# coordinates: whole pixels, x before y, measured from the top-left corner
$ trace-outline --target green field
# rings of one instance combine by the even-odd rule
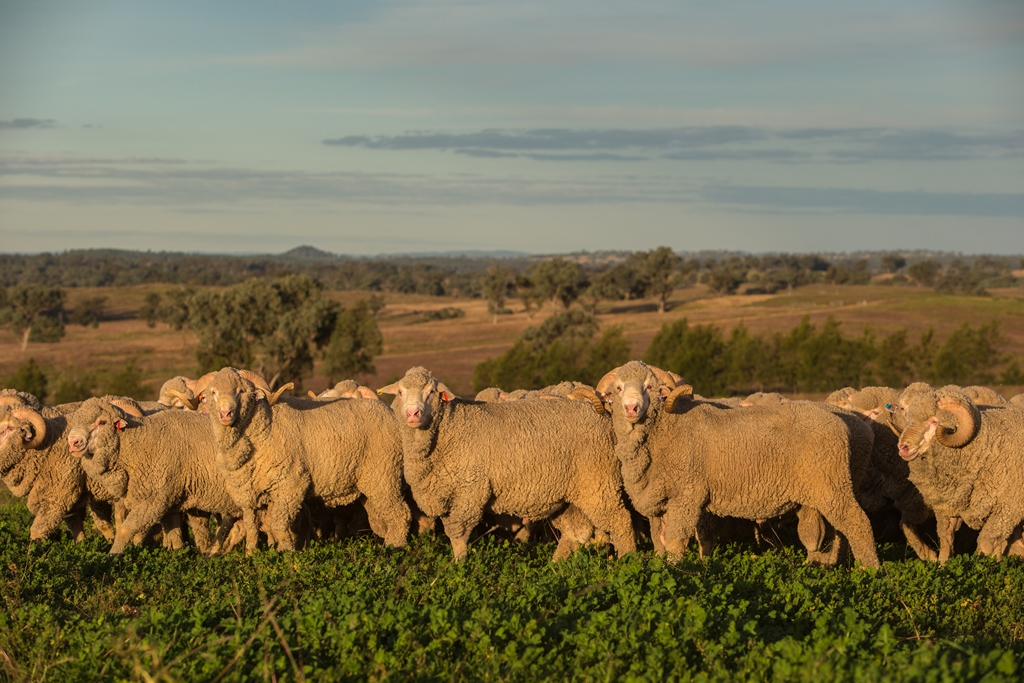
[[[206,560],[191,552],[132,547],[120,558],[110,559],[105,542],[94,531],[82,545],[64,538],[28,549],[28,511],[6,498],[0,509],[0,549],[3,571],[0,583],[0,680],[69,681],[124,680],[156,681],[431,680],[911,680],[916,681],[1019,680],[1024,672],[1024,563],[1013,557],[999,562],[970,555],[958,556],[942,567],[908,558],[904,546],[882,545],[880,571],[804,567],[804,552],[791,545],[763,549],[751,544],[721,545],[707,561],[692,552],[676,565],[665,564],[648,550],[617,561],[588,548],[561,565],[548,562],[554,544],[511,545],[490,535],[475,540],[466,563],[451,565],[448,543],[428,535],[415,538],[407,550],[391,550],[368,538],[317,545],[296,553],[261,552]]]

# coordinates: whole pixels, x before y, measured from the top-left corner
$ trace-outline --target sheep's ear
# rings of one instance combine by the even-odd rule
[[[311,390],[307,391],[309,398],[316,400],[317,398],[317,394],[316,394]]]
[[[376,393],[379,395],[384,394],[398,395],[399,381],[378,389]]]
[[[123,419],[119,419],[114,422],[115,430],[119,432],[123,431],[128,425],[127,421]]]
[[[445,384],[441,382],[437,382],[437,387],[436,387],[442,398],[445,402],[449,402],[456,398],[453,392],[447,388]]]
[[[665,384],[663,384],[659,387],[658,391],[660,399],[663,401],[671,394],[673,388]]]
[[[862,415],[863,418],[866,423],[870,423],[875,422],[882,413],[884,408],[876,408]]]

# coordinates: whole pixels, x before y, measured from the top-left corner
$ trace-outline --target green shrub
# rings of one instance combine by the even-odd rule
[[[33,394],[41,402],[45,402],[49,383],[46,375],[38,365],[34,358],[30,358],[18,366],[14,373],[4,379],[4,388],[9,388]]]

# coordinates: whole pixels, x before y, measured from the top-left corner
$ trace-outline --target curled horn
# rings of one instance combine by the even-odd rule
[[[617,375],[622,366],[619,366],[610,371],[603,376],[596,385],[595,390],[600,394],[605,394]]]
[[[663,408],[666,412],[671,413],[675,412],[676,404],[681,401],[690,401],[693,397],[693,387],[685,383],[672,389],[672,390],[666,398]]]
[[[192,391],[196,399],[197,405],[200,395],[211,382],[216,373],[210,372],[195,380],[191,388]]]
[[[11,405],[25,405],[25,402],[21,398],[16,395],[0,395],[0,406]]]
[[[190,396],[186,393],[168,389],[165,393],[181,401],[184,406],[189,410],[194,411],[198,408],[200,401],[198,394],[194,396]]]
[[[360,385],[357,390],[361,398],[379,401],[381,400],[379,396],[370,388],[365,386]]]
[[[266,379],[260,374],[250,370],[240,369],[236,371],[239,376],[253,384],[256,388],[264,393],[264,395],[268,395],[272,393]]]
[[[109,399],[109,403],[119,408],[127,414],[140,418],[144,417],[140,407],[136,401],[126,397],[117,397]]]
[[[607,414],[607,410],[603,401],[596,391],[588,387],[577,387],[568,394],[568,398],[575,400],[588,401],[594,408],[595,412],[602,415]]]
[[[944,410],[952,414],[956,420],[956,430],[947,433],[944,429],[936,432],[936,439],[945,446],[953,448],[962,447],[972,439],[980,423],[980,416],[974,404],[964,396],[956,393],[951,393],[938,396],[937,405],[940,410]]]
[[[294,383],[290,382],[283,385],[273,392],[266,396],[267,400],[270,405],[274,405],[279,399],[284,392],[294,388]]]
[[[29,408],[16,408],[11,411],[11,415],[20,419],[26,420],[32,424],[34,432],[33,438],[29,441],[24,443],[25,449],[38,449],[45,439],[46,433],[46,425],[45,421],[39,413]]]
[[[670,373],[660,368],[653,366],[648,366],[649,369],[661,383],[670,389],[674,389],[678,383]],[[691,392],[692,394],[692,387]]]

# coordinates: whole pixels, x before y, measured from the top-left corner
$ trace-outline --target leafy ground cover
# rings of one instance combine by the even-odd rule
[[[912,680],[917,681],[1018,680],[1024,671],[1024,562],[958,556],[942,567],[907,558],[904,546],[883,545],[880,571],[804,567],[802,550],[788,545],[766,550],[750,544],[726,544],[705,561],[692,552],[675,566],[664,563],[647,550],[617,562],[589,549],[560,564],[550,564],[551,543],[515,546],[487,535],[474,543],[465,564],[451,565],[447,544],[430,536],[417,537],[406,550],[390,550],[369,539],[323,544],[289,555],[271,551],[206,560],[190,552],[132,547],[122,558],[109,559],[106,544],[94,533],[81,545],[62,538],[28,549],[28,512],[19,504],[0,505],[0,680],[93,681],[97,680],[200,681],[287,680]]]

